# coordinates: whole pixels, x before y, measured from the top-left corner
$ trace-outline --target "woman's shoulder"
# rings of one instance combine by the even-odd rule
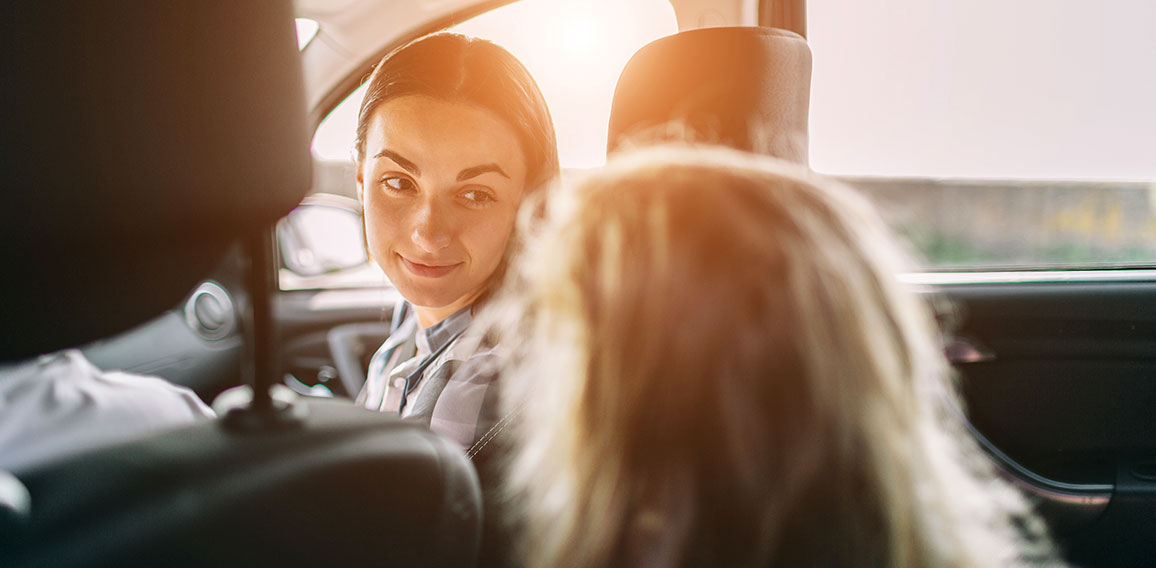
[[[465,449],[469,448],[494,427],[499,417],[500,406],[498,393],[500,361],[499,351],[492,346],[466,334],[446,352],[447,359],[441,368],[449,368],[448,378],[432,412],[430,425],[434,430],[455,440]]]

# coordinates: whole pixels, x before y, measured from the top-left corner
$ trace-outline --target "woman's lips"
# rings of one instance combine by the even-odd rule
[[[412,261],[400,255],[399,256],[403,264],[409,272],[417,276],[427,278],[439,278],[448,274],[458,267],[462,263],[443,264],[439,265],[435,264],[426,264]]]

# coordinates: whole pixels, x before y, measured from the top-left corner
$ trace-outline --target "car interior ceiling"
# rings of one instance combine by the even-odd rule
[[[189,292],[235,242],[244,242],[250,279],[250,309],[243,319],[256,386],[253,405],[213,421],[13,472],[31,499],[6,501],[0,521],[0,564],[7,566],[179,566],[275,564],[288,566],[382,558],[407,566],[464,565],[476,555],[480,528],[480,496],[476,476],[463,454],[425,429],[342,405],[277,405],[261,394],[274,379],[275,348],[268,330],[272,223],[296,205],[309,189],[310,171],[302,77],[290,1],[243,4],[184,0],[159,4],[144,1],[117,3],[28,2],[6,8],[0,32],[5,38],[4,136],[9,154],[2,181],[15,201],[2,211],[7,268],[28,278],[4,280],[5,311],[2,361],[14,361],[114,334],[164,312]],[[338,527],[324,546],[300,537],[298,529],[309,526]]]

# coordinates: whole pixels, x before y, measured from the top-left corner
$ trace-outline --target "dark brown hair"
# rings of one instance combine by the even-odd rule
[[[479,106],[495,114],[510,126],[517,134],[528,165],[526,192],[533,192],[557,177],[560,170],[553,122],[544,98],[534,79],[524,65],[505,49],[489,41],[451,33],[438,33],[420,38],[386,55],[375,68],[359,112],[355,151],[358,164],[363,163],[368,128],[372,116],[381,104],[391,99],[408,95],[423,95],[455,102],[464,102]]]

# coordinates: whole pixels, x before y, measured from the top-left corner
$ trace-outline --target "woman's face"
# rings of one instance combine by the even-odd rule
[[[370,253],[402,295],[414,306],[421,325],[427,327],[475,301],[503,257],[525,186],[528,165],[514,130],[495,114],[478,106],[411,94],[386,101],[377,108],[368,125],[364,158],[356,174],[358,189],[364,205],[367,242]]]

